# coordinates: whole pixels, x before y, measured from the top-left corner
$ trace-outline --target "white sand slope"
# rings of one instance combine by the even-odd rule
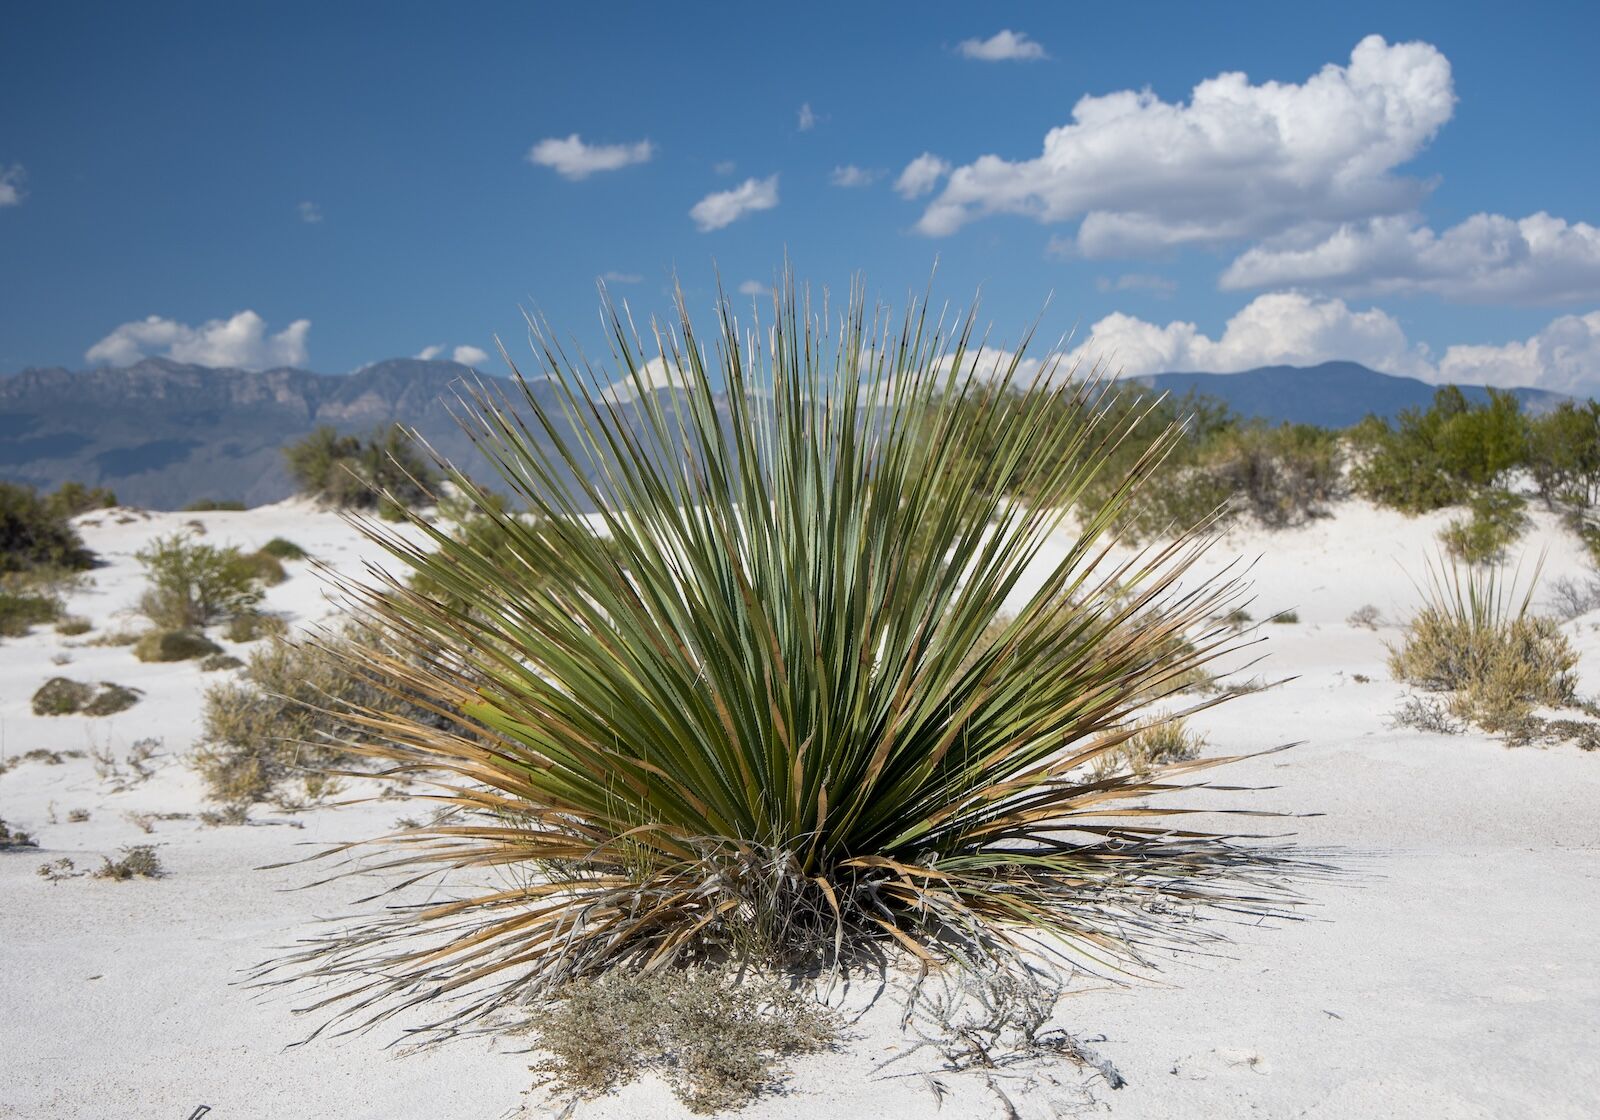
[[[1061,1003],[1058,1019],[1127,1077],[1119,1091],[1067,1064],[985,1078],[940,1073],[943,1101],[919,1072],[935,1064],[926,1053],[880,1070],[906,1043],[893,1024],[899,1008],[881,1000],[857,1025],[841,1051],[797,1061],[786,1093],[764,1098],[740,1115],[752,1118],[989,1116],[1246,1117],[1582,1118],[1600,1115],[1600,756],[1568,747],[1510,749],[1482,735],[1438,736],[1388,726],[1402,692],[1383,667],[1393,622],[1375,632],[1347,625],[1349,612],[1371,603],[1389,620],[1404,618],[1443,516],[1413,519],[1347,502],[1334,517],[1297,531],[1233,534],[1205,564],[1255,556],[1256,618],[1293,607],[1301,622],[1267,627],[1265,674],[1296,679],[1197,716],[1217,753],[1303,741],[1296,749],[1239,765],[1230,779],[1275,787],[1247,798],[1257,807],[1318,815],[1290,822],[1299,839],[1345,872],[1336,881],[1308,883],[1305,920],[1267,928],[1239,925],[1222,954],[1163,960],[1161,982],[1121,988],[1087,983]],[[252,826],[206,828],[193,818],[136,823],[133,814],[196,813],[207,806],[185,758],[197,734],[205,675],[192,665],[140,665],[126,648],[94,648],[44,629],[0,645],[0,750],[9,758],[37,749],[127,754],[140,739],[160,739],[147,781],[101,778],[91,757],[21,764],[0,776],[0,819],[36,834],[39,850],[0,853],[0,1117],[184,1117],[209,1104],[208,1118],[485,1120],[560,1113],[532,1084],[522,1038],[472,1039],[413,1053],[393,1045],[404,1019],[361,1035],[284,1049],[311,1029],[282,995],[265,1000],[234,985],[243,971],[367,893],[355,881],[290,891],[313,877],[311,869],[254,870],[329,842],[371,835],[420,810],[398,801],[286,814],[260,809]],[[347,572],[380,554],[335,517],[292,503],[246,513],[199,513],[211,541],[254,546],[283,535]],[[133,551],[192,516],[160,513],[126,522],[103,513],[86,518],[85,540],[110,563],[69,606],[104,630],[140,591]],[[33,717],[31,693],[53,674],[144,689],[137,706],[106,719]],[[169,874],[158,881],[45,881],[36,867],[66,857],[85,869],[135,843],[155,843]],[[688,1115],[655,1080],[578,1107],[575,1116],[627,1120]],[[305,624],[330,610],[315,575],[300,564],[267,602]],[[1526,550],[1547,549],[1546,576],[1579,573],[1580,549],[1549,518],[1538,514]],[[1581,653],[1580,690],[1600,693],[1600,614],[1568,624]]]

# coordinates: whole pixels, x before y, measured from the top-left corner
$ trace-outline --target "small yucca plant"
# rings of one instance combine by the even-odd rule
[[[607,305],[622,393],[531,325],[540,377],[513,381],[514,403],[479,385],[464,397],[467,430],[529,513],[519,517],[457,469],[446,472],[473,510],[474,532],[453,535],[411,516],[424,541],[362,523],[416,577],[349,589],[369,623],[389,637],[356,655],[362,670],[441,720],[362,710],[353,751],[393,764],[387,773],[433,783],[442,818],[377,840],[394,854],[375,866],[421,875],[450,871],[474,888],[448,901],[394,908],[271,966],[333,985],[348,1014],[373,1016],[442,996],[459,997],[448,1022],[615,967],[645,968],[721,954],[840,965],[862,949],[920,960],[1007,961],[1035,947],[1104,969],[1133,961],[1142,945],[1194,936],[1162,917],[1171,906],[1268,907],[1271,891],[1252,877],[1263,863],[1150,799],[1179,787],[1170,777],[1227,759],[1187,762],[1158,773],[1096,773],[1094,763],[1139,730],[1134,712],[1187,686],[1197,668],[1241,641],[1221,622],[1241,589],[1237,582],[1179,581],[1205,546],[1204,527],[1126,561],[1107,562],[1111,527],[1179,434],[1168,430],[1097,506],[1078,502],[1125,430],[1102,423],[1109,383],[1046,364],[1024,384],[1021,352],[996,371],[980,358],[970,314],[948,331],[915,308],[897,329],[868,315],[858,290],[836,322],[787,285],[771,322],[743,332],[725,298],[712,344],[701,342],[680,299],[678,333],[657,333],[658,357],[647,364],[637,335]],[[1026,474],[1029,503],[1009,497]]]

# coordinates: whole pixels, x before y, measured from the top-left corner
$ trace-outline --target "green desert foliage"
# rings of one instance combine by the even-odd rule
[[[1467,502],[1482,491],[1501,484],[1508,472],[1524,464],[1528,455],[1528,426],[1513,395],[1490,389],[1488,404],[1473,404],[1454,385],[1439,389],[1429,410],[1405,410],[1394,425],[1373,417],[1353,430],[1353,439],[1363,454],[1352,475],[1357,489],[1375,502],[1413,514]]]
[[[337,508],[373,510],[390,519],[398,518],[402,509],[408,510],[431,501],[431,489],[439,478],[431,463],[416,449],[412,436],[398,425],[390,425],[364,437],[340,433],[331,426],[320,426],[304,439],[283,448],[287,466],[300,492]]]
[[[152,630],[141,636],[133,645],[134,657],[143,662],[175,662],[199,659],[222,652],[222,648],[199,632],[188,630]]]
[[[455,535],[413,514],[407,534],[365,525],[399,563],[449,592],[426,595],[399,578],[351,591],[373,629],[411,652],[404,662],[367,637],[338,652],[339,659],[419,698],[436,720],[370,707],[360,714],[372,737],[346,748],[434,786],[452,813],[374,842],[393,846],[389,867],[454,873],[457,897],[448,907],[390,909],[274,963],[262,976],[332,985],[350,995],[347,1013],[367,1020],[431,992],[463,994],[441,1025],[618,969],[654,969],[724,954],[775,964],[844,964],[862,950],[999,971],[1026,968],[1028,938],[1045,935],[1071,959],[1102,969],[1137,960],[1139,947],[1193,937],[1190,915],[1213,905],[1269,908],[1266,896],[1234,876],[1272,856],[1193,832],[1162,813],[1181,784],[1129,772],[1094,780],[1088,772],[1148,701],[1238,640],[1217,624],[1240,588],[1189,579],[1200,542],[1188,536],[1107,574],[1090,566],[1179,430],[1167,428],[1131,470],[1111,476],[1105,383],[1047,376],[1022,386],[1015,364],[979,384],[970,316],[950,334],[914,310],[900,327],[869,320],[858,292],[844,312],[816,313],[790,288],[777,301],[774,321],[746,334],[724,302],[714,337],[703,340],[683,306],[660,355],[682,393],[647,393],[643,344],[613,315],[616,367],[640,390],[637,407],[612,407],[600,373],[568,363],[537,327],[540,391],[514,380],[511,403],[478,391],[464,411],[476,442],[529,516],[506,516],[459,470],[447,475],[538,579],[519,580],[484,534]],[[1043,542],[1077,510],[1071,550],[996,636],[990,628]],[[969,416],[960,402],[981,390],[994,398]]]
[[[108,682],[93,685],[63,677],[54,677],[44,683],[33,695],[31,705],[34,715],[55,716],[80,714],[93,717],[108,716],[124,710],[139,701],[140,691]]]
[[[93,558],[70,523],[69,504],[41,496],[30,486],[0,481],[0,573],[26,572],[38,569],[83,570],[93,565]]]
[[[294,542],[282,537],[275,537],[264,545],[258,550],[259,554],[275,558],[280,561],[293,561],[306,559],[309,555],[303,548]]]
[[[139,611],[158,627],[170,630],[198,630],[253,610],[262,597],[259,565],[233,547],[219,547],[191,540],[183,533],[155,539],[135,556],[145,569],[148,586],[139,603]]]
[[[1389,665],[1392,676],[1425,692],[1446,694],[1445,710],[1457,719],[1496,732],[1513,728],[1537,707],[1562,707],[1574,703],[1576,654],[1555,620],[1530,611],[1536,579],[1519,591],[1516,574],[1506,568],[1442,564],[1430,567],[1423,591],[1424,605],[1407,625],[1400,647],[1392,648]]]
[[[1524,510],[1526,503],[1521,496],[1502,489],[1491,488],[1481,492],[1470,500],[1468,517],[1454,519],[1439,536],[1447,552],[1455,559],[1476,564],[1498,563],[1504,560],[1508,548],[1518,540],[1530,522]]]

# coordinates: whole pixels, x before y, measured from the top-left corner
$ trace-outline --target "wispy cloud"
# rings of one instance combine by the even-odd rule
[[[950,163],[928,152],[924,152],[909,163],[895,182],[895,190],[909,200],[931,192],[950,170]]]
[[[1030,39],[1026,33],[1003,29],[987,39],[967,39],[959,44],[958,50],[964,57],[987,62],[1008,61],[1032,61],[1043,60],[1049,57],[1042,45]]]
[[[1164,296],[1176,291],[1177,283],[1170,279],[1159,275],[1138,273],[1128,273],[1113,277],[1100,276],[1095,279],[1096,289],[1101,292],[1147,291]]]
[[[737,290],[740,294],[751,297],[771,296],[773,289],[768,285],[758,280],[750,279],[739,283]]]
[[[310,201],[301,201],[297,207],[297,212],[302,222],[309,224],[317,224],[323,222],[323,215],[318,204]]]
[[[690,216],[702,233],[722,228],[750,213],[775,208],[778,204],[778,173],[763,179],[750,178],[731,190],[708,194],[690,209]]]
[[[94,364],[129,365],[146,357],[163,356],[176,361],[211,367],[233,367],[249,369],[304,365],[307,360],[307,338],[311,321],[298,319],[277,334],[268,334],[265,320],[253,310],[244,310],[227,319],[214,319],[195,326],[156,316],[122,324],[88,349],[86,359]]]
[[[736,162],[730,159],[717,162],[713,166],[713,170],[715,174],[724,176],[733,174],[737,167]]]
[[[797,114],[799,131],[805,132],[813,130],[819,121],[809,102],[802,104]]]
[[[607,271],[601,275],[601,279],[607,283],[622,284],[637,284],[642,282],[644,278],[641,274],[621,271]]]
[[[829,180],[835,187],[853,188],[869,186],[882,176],[882,172],[878,170],[866,169],[852,164],[834,167]]]
[[[9,166],[0,165],[0,207],[19,205],[25,195],[23,184],[25,177],[25,169],[20,163]]]
[[[565,178],[578,182],[598,172],[612,171],[649,161],[655,152],[655,145],[649,140],[620,144],[587,144],[576,132],[565,138],[547,138],[534,145],[526,156],[530,163],[552,168]]]

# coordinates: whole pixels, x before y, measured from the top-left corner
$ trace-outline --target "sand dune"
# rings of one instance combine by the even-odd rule
[[[1263,675],[1295,679],[1196,716],[1214,751],[1231,753],[1300,740],[1296,749],[1239,764],[1230,779],[1269,786],[1251,805],[1310,815],[1290,822],[1301,843],[1341,870],[1306,885],[1303,921],[1230,928],[1231,944],[1210,955],[1163,958],[1159,978],[1129,987],[1085,982],[1059,1006],[1059,1021],[1123,1073],[1122,1089],[1068,1063],[984,1076],[940,1073],[935,1093],[927,1053],[879,1068],[905,1046],[890,999],[871,1006],[838,1052],[797,1061],[786,1093],[760,1099],[746,1117],[965,1117],[1016,1116],[1540,1118],[1600,1116],[1600,966],[1594,959],[1600,883],[1600,756],[1570,746],[1512,749],[1480,733],[1442,736],[1389,726],[1402,691],[1385,672],[1385,645],[1418,597],[1413,584],[1448,513],[1414,519],[1349,501],[1331,518],[1284,533],[1234,532],[1202,564],[1254,559],[1255,617],[1294,608],[1298,623],[1265,626]],[[366,893],[351,881],[292,891],[313,877],[306,868],[254,869],[389,828],[409,810],[398,800],[288,814],[260,809],[252,826],[207,828],[192,816],[206,807],[199,780],[184,760],[200,728],[200,693],[212,679],[191,664],[140,665],[125,647],[93,647],[45,628],[0,645],[0,750],[7,759],[40,749],[84,756],[21,763],[0,776],[0,818],[37,836],[38,850],[0,853],[0,1117],[184,1117],[209,1104],[209,1118],[496,1118],[560,1113],[532,1084],[523,1038],[473,1038],[413,1053],[393,1044],[403,1022],[287,1050],[315,1024],[290,1014],[295,1001],[239,988],[241,973]],[[141,586],[134,550],[196,518],[211,541],[252,547],[284,535],[347,573],[380,554],[337,517],[294,502],[243,513],[88,515],[84,539],[109,563],[68,606],[102,630],[122,623]],[[34,717],[28,698],[54,674],[141,688],[142,702],[111,718]],[[158,881],[45,880],[35,868],[64,857],[85,868],[136,843],[155,843],[169,874]],[[658,1082],[645,1080],[573,1114],[610,1120],[687,1115]],[[316,576],[301,563],[266,603],[305,627],[335,610]],[[1545,575],[1579,574],[1582,551],[1548,516],[1535,514],[1525,553],[1546,552]],[[1600,693],[1600,613],[1566,624],[1581,654],[1579,691]],[[99,776],[92,753],[124,760],[137,742],[155,739],[149,778]],[[1348,625],[1347,615],[1370,603],[1387,621],[1376,631]],[[139,814],[190,814],[176,819],[137,822]]]

